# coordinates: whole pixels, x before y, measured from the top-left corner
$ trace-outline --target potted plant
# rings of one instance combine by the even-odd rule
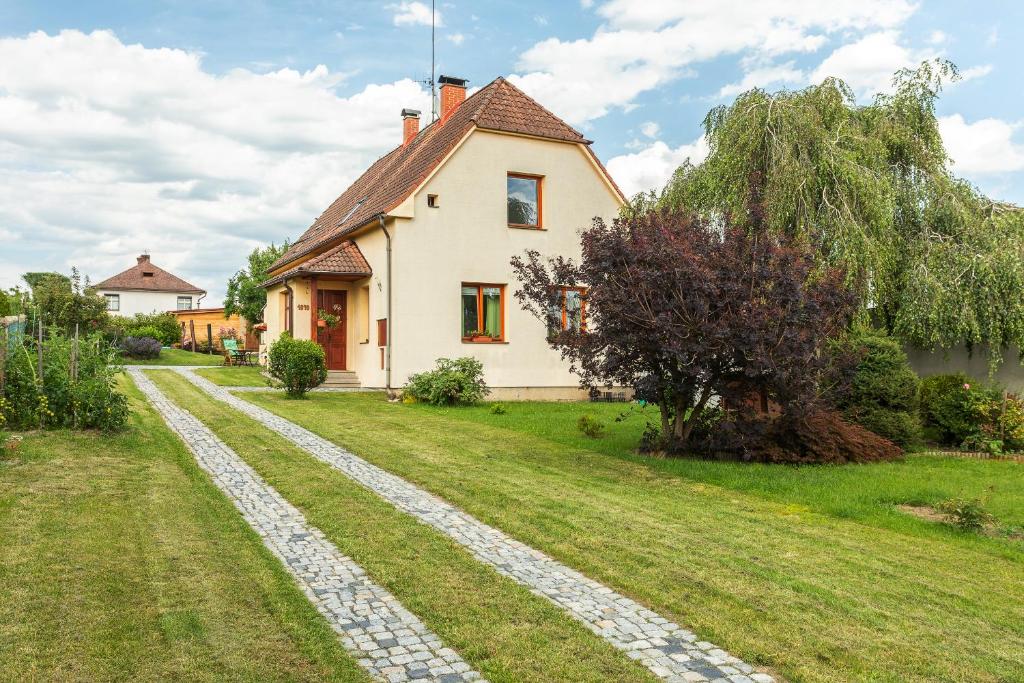
[[[489,342],[494,341],[494,338],[484,330],[471,330],[467,336],[469,341],[478,342]]]
[[[332,314],[323,309],[318,309],[318,327],[325,328],[334,328],[339,324],[341,319],[338,315]]]

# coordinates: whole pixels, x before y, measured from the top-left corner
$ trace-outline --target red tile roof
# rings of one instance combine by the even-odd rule
[[[499,77],[468,98],[444,121],[433,122],[418,133],[408,145],[398,147],[379,159],[326,209],[280,259],[271,266],[271,272],[294,261],[387,213],[407,198],[474,125],[482,129],[523,134],[589,145],[589,140],[506,80]]]
[[[353,241],[347,240],[317,256],[264,282],[262,286],[269,286],[298,275],[345,275],[357,277],[368,277],[372,274],[372,270],[359,248]]]
[[[135,290],[190,293],[205,293],[205,291],[154,265],[149,259],[148,254],[138,257],[136,265],[95,285],[95,289],[114,290]]]

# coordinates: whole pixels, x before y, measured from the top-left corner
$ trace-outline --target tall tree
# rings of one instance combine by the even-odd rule
[[[266,290],[259,285],[268,279],[267,273],[270,266],[287,251],[290,244],[286,241],[277,247],[272,243],[266,247],[257,247],[249,254],[246,268],[237,272],[229,280],[224,304],[226,317],[237,313],[246,320],[248,327],[263,321],[263,310],[266,305]]]
[[[681,166],[660,195],[638,196],[626,213],[642,214],[653,206],[694,210],[706,216],[741,213],[750,201],[750,177],[759,176],[768,230],[804,241],[817,249],[819,264],[844,268],[849,286],[858,294],[862,319],[871,316],[903,340],[924,348],[986,343],[997,349],[1024,342],[1024,227],[1024,210],[988,199],[951,172],[936,120],[935,104],[944,83],[959,77],[951,62],[938,60],[895,74],[892,94],[878,95],[871,104],[860,107],[844,82],[832,78],[804,90],[769,93],[756,88],[739,96],[732,105],[713,108],[703,122],[711,153],[702,164]],[[1002,354],[991,355],[994,368]]]

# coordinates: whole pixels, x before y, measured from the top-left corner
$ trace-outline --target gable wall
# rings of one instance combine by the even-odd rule
[[[516,286],[509,260],[527,249],[537,249],[544,255],[563,255],[579,259],[579,231],[589,226],[594,215],[611,220],[619,210],[619,200],[596,170],[586,151],[577,145],[476,130],[414,197],[414,219],[397,221],[394,231],[394,316],[393,385],[401,387],[408,375],[431,367],[437,357],[475,356],[483,361],[489,384],[495,387],[574,387],[579,383],[556,352],[548,348],[542,323],[520,309],[513,296]],[[505,284],[505,327],[507,344],[465,344],[460,337],[462,282]],[[543,231],[507,227],[507,172],[543,175]],[[427,194],[438,194],[438,208],[427,207]],[[385,271],[372,262],[376,278]],[[357,240],[369,260],[367,249]]]

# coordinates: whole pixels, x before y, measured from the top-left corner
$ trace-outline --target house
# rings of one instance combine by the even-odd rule
[[[210,344],[217,348],[223,349],[221,342],[222,332],[233,331],[237,340],[244,344],[243,349],[256,350],[259,345],[258,335],[251,331],[247,322],[237,312],[225,318],[224,307],[217,308],[205,308],[185,309],[172,311],[179,323],[183,340],[182,347],[186,346],[188,340],[194,338],[197,345],[205,343]]]
[[[106,300],[108,312],[113,315],[132,316],[139,313],[148,314],[159,312],[191,309],[198,306],[198,302],[206,295],[205,291],[158,267],[152,263],[148,254],[138,256],[136,265],[95,285],[94,291]]]
[[[626,200],[581,134],[501,77],[466,98],[466,80],[444,76],[440,77],[440,119],[419,130],[419,111],[403,109],[401,144],[381,158],[335,200],[269,270],[263,351],[286,330],[298,339],[315,339],[325,348],[329,369],[367,387],[402,387],[410,374],[431,368],[438,357],[474,356],[482,361],[494,398],[566,399],[582,396],[577,379],[547,342],[544,325],[517,306],[511,258],[528,250],[579,258],[579,232],[596,218],[613,219]],[[580,291],[566,291],[562,324],[579,325],[585,313]],[[317,325],[320,310],[340,317],[333,329]]]

